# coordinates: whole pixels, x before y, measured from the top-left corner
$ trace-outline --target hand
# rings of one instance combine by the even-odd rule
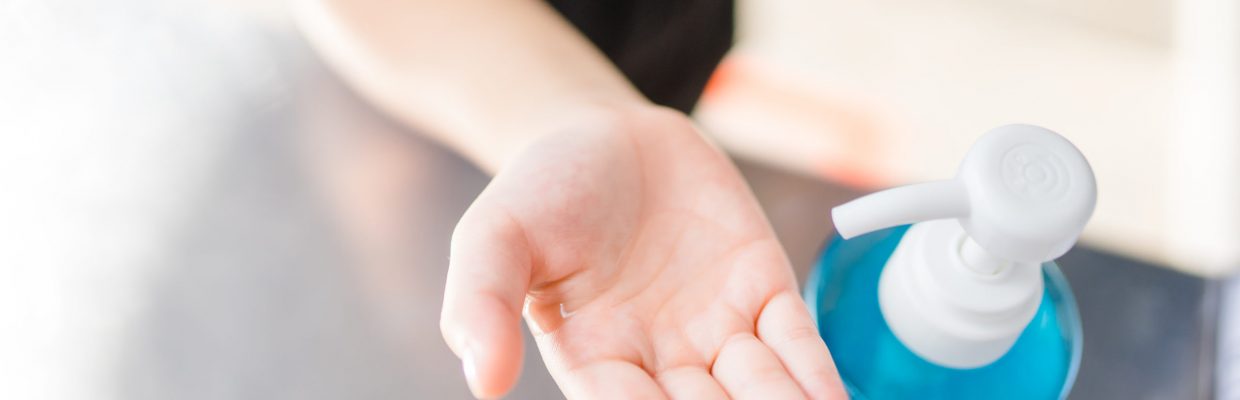
[[[472,391],[479,397],[497,397],[509,391],[518,376],[522,354],[519,315],[524,315],[552,376],[568,398],[846,398],[831,359],[798,292],[792,268],[750,191],[730,160],[701,136],[686,116],[670,110],[647,107],[583,117],[577,122],[526,147],[507,164],[463,216],[452,238],[451,257],[441,327],[449,346],[462,358]]]

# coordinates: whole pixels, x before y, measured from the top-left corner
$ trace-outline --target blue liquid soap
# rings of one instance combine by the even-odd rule
[[[1082,332],[1076,304],[1067,282],[1054,261],[1041,263],[1044,291],[1036,313],[1008,352],[992,363],[977,368],[961,369],[942,366],[926,360],[911,351],[892,333],[880,309],[878,289],[881,273],[909,226],[904,225],[875,231],[846,240],[836,235],[815,266],[805,289],[806,300],[850,395],[855,399],[1053,399],[1066,397],[1073,384],[1080,361]]]

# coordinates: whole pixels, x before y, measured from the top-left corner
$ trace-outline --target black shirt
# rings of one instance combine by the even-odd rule
[[[733,43],[734,12],[732,0],[549,0],[550,4],[572,23],[601,50],[607,55],[639,90],[653,102],[680,110],[687,113],[692,110],[714,69]]]

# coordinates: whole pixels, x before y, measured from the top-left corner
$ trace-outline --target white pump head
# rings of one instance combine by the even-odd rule
[[[932,363],[955,368],[976,368],[993,362],[1005,355],[1037,312],[1044,289],[1040,264],[1062,255],[1073,245],[1093,211],[1096,195],[1094,176],[1082,154],[1064,138],[1044,128],[1027,125],[1009,125],[994,129],[978,140],[966,156],[954,179],[900,187],[871,194],[835,208],[832,215],[838,232],[846,238],[897,225],[913,223],[888,260],[879,280],[879,306],[893,334],[913,352]]]
[[[1081,153],[1068,141],[1052,131],[1032,125],[1007,125],[992,130],[978,140],[967,154],[954,179],[899,187],[866,196],[835,208],[832,213],[837,231],[846,238],[888,227],[936,219],[955,218],[971,238],[993,256],[1018,262],[1039,263],[1059,257],[1073,245],[1093,212],[1096,198],[1095,182],[1091,168]]]

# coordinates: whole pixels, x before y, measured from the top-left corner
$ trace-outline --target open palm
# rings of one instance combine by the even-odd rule
[[[522,355],[519,320],[524,314],[552,376],[569,398],[844,398],[838,375],[799,295],[788,260],[748,188],[728,158],[702,138],[686,117],[671,110],[645,109],[590,119],[532,144],[502,170],[462,218],[453,237],[449,275],[441,326],[448,343],[463,360],[475,394],[488,397],[504,394],[515,383]]]

